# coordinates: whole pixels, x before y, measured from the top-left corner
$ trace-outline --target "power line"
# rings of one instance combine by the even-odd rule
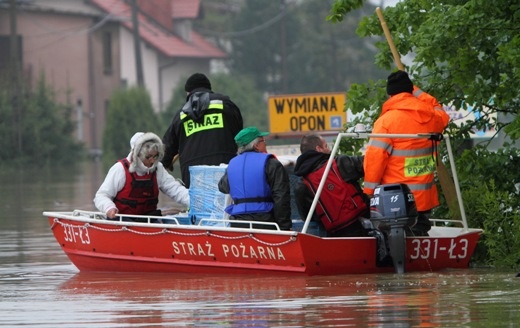
[[[69,37],[84,34],[88,34],[98,29],[108,22],[114,18],[119,17],[110,13],[105,15],[101,20],[94,25],[87,28],[83,27],[75,30],[63,30],[59,32],[52,32],[46,33],[30,36],[24,36],[24,38],[33,38],[40,37],[46,35],[53,34],[57,35],[61,34],[62,36],[46,44],[34,49],[28,49],[24,51],[25,54],[34,52],[39,51],[57,43]]]
[[[201,34],[210,36],[231,37],[241,37],[250,35],[265,29],[276,23],[289,13],[290,11],[287,6],[284,6],[282,10],[279,14],[267,21],[257,26],[250,28],[246,30],[235,32],[217,32],[206,30],[198,30]]]

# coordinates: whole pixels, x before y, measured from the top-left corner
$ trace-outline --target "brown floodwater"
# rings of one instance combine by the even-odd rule
[[[501,272],[490,269],[467,269],[397,275],[391,274],[344,275],[321,277],[293,277],[261,275],[247,276],[222,275],[81,273],[73,266],[54,239],[47,220],[41,213],[46,210],[65,211],[77,208],[91,210],[93,196],[104,176],[101,164],[88,162],[75,169],[38,170],[16,170],[1,173],[0,198],[2,202],[0,221],[0,326],[4,327],[91,327],[95,325],[106,327],[209,327],[213,326],[230,327],[507,327],[516,327],[520,321],[520,278],[515,277],[516,272]],[[162,205],[168,205],[167,200],[161,199]]]

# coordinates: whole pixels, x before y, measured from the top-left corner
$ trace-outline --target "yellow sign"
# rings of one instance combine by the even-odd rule
[[[277,133],[306,132],[313,131],[323,131],[340,130],[346,122],[346,112],[344,112],[345,97],[345,93],[325,93],[323,94],[308,94],[271,96],[268,100],[268,104],[270,124],[270,133]]]

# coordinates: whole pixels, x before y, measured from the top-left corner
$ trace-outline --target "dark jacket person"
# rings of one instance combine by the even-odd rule
[[[210,82],[204,74],[196,73],[186,80],[185,90],[188,94],[185,105],[174,116],[171,124],[163,137],[163,142],[165,146],[165,152],[162,163],[166,169],[173,170],[173,160],[178,154],[181,170],[182,180],[188,189],[190,182],[189,166],[198,165],[218,165],[222,163],[227,164],[236,154],[237,148],[233,138],[243,127],[243,121],[239,108],[231,101],[229,97],[212,91]]]
[[[309,134],[302,137],[300,145],[301,154],[298,158],[296,162],[294,174],[303,178],[295,186],[295,197],[301,219],[305,220],[307,216],[314,198],[314,194],[302,180],[313,174],[319,173],[325,166],[330,157],[331,151],[323,137],[317,134]],[[363,156],[354,156],[340,155],[335,158],[335,165],[343,181],[352,184],[360,196],[359,202],[365,202],[367,210],[360,215],[369,217],[368,206],[368,197],[364,194],[358,181],[364,176],[363,161]],[[340,230],[332,232],[328,232],[328,236],[365,236],[366,232],[359,221],[356,220],[348,226]],[[336,202],[332,204],[323,204],[332,207],[337,206],[342,207],[341,202]],[[317,218],[316,211],[313,214],[313,220],[322,225],[321,221]],[[342,212],[338,209],[328,208],[328,212],[335,213]],[[323,187],[322,194],[327,193],[336,192]],[[333,174],[332,167],[329,176]],[[323,172],[318,178],[321,179]]]

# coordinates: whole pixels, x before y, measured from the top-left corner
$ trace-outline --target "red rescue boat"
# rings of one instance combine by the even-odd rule
[[[121,222],[114,222],[103,219],[102,213],[76,211],[72,212],[45,212],[57,241],[75,266],[82,271],[161,272],[182,272],[239,274],[264,272],[285,274],[324,275],[394,272],[392,263],[378,263],[376,238],[370,237],[355,238],[351,237],[330,238],[317,236],[307,233],[195,225]],[[433,227],[429,237],[406,237],[406,271],[433,271],[449,268],[467,268],[482,230],[450,227]]]
[[[252,222],[247,222],[250,228],[237,228],[229,226],[227,219],[203,218],[195,224],[183,217],[145,217],[145,223],[106,220],[104,213],[76,210],[69,212],[45,212],[56,240],[74,265],[81,271],[146,272],[165,272],[223,274],[255,274],[262,273],[292,275],[327,275],[396,272],[435,271],[452,268],[467,268],[480,236],[483,230],[468,228],[466,222],[457,181],[454,174],[462,215],[462,220],[436,220],[427,237],[402,237],[403,243],[401,264],[395,264],[395,257],[389,261],[380,256],[381,241],[374,237],[324,237],[313,231],[310,214],[303,225],[294,222],[294,231],[255,229]],[[332,154],[338,151],[340,137],[359,137],[359,133],[339,133]],[[321,183],[316,193],[318,198],[323,187]],[[324,174],[328,174],[331,164],[330,160]],[[314,210],[317,198],[310,207]],[[167,223],[153,223],[157,220]]]

